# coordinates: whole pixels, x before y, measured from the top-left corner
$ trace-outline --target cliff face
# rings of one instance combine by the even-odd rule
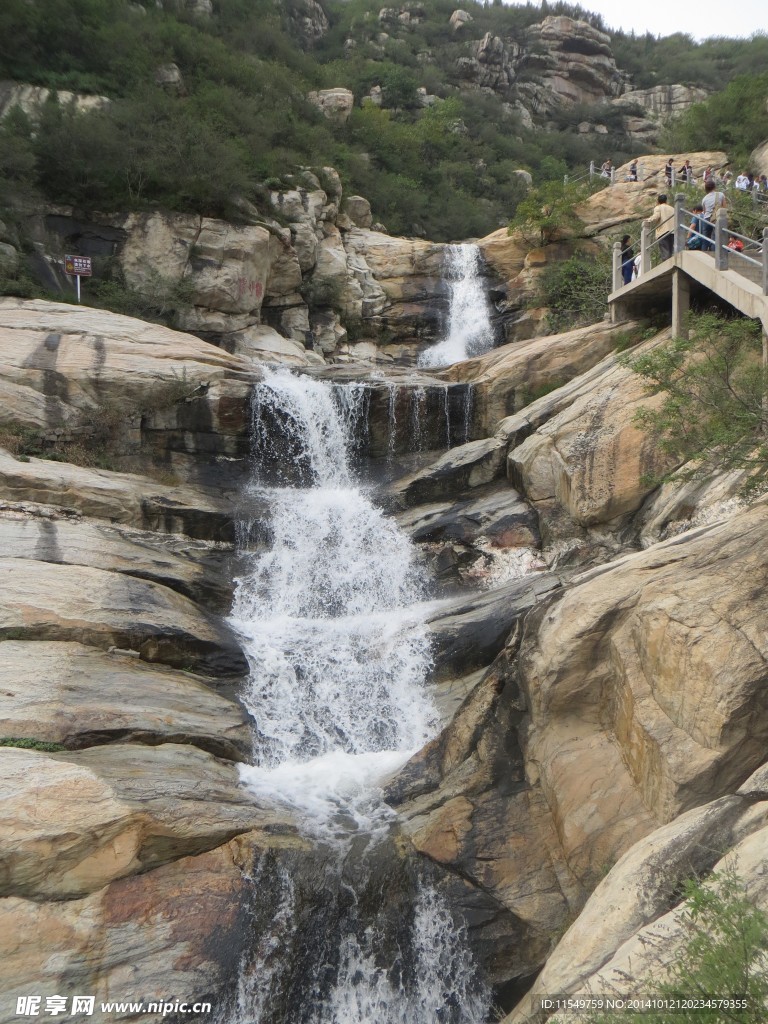
[[[350,197],[343,209],[339,176],[327,169],[333,191],[325,192],[312,174],[308,186],[270,194],[275,220],[251,212],[253,223],[236,223],[191,215],[158,212],[86,218],[64,207],[26,219],[24,230],[36,243],[38,272],[49,284],[68,291],[71,286],[62,273],[60,252],[73,250],[93,258],[97,275],[107,263],[130,290],[175,312],[174,327],[192,332],[229,352],[301,365],[375,358],[414,361],[419,352],[435,341],[447,310],[448,294],[442,273],[443,245],[393,237],[370,229],[370,213],[357,218],[368,227],[358,227],[346,211],[368,206],[361,197]]]
[[[508,1009],[546,961],[545,983],[574,992],[598,969],[621,970],[621,945],[669,910],[669,894],[692,869],[706,870],[731,846],[760,835],[766,803],[760,774],[768,731],[762,688],[767,664],[761,535],[768,529],[765,500],[748,509],[733,500],[738,477],[653,488],[646,479],[664,467],[632,422],[638,383],[610,350],[619,329],[604,325],[501,348],[452,372],[476,387],[475,439],[391,483],[388,501],[436,571],[457,593],[431,617],[435,688],[447,725],[390,784],[388,798],[400,813],[402,855],[430,860],[442,892],[467,918],[472,946]],[[5,451],[0,458],[0,514],[5,585],[0,616],[4,732],[27,747],[0,746],[8,792],[3,814],[3,942],[0,990],[23,995],[34,979],[58,991],[85,985],[96,994],[162,990],[169,977],[193,997],[226,990],[254,924],[244,903],[256,865],[283,865],[306,889],[317,874],[316,852],[298,832],[296,822],[243,792],[234,764],[249,757],[249,729],[235,693],[246,666],[237,640],[221,621],[231,596],[233,520],[246,515],[257,539],[263,510],[244,503],[249,393],[260,363],[187,335],[95,310],[5,299],[0,309]],[[30,429],[60,447],[99,440],[93,423],[118,403],[122,420],[110,442],[121,471],[25,456]],[[414,384],[394,374],[389,382],[398,416],[410,422]],[[418,405],[439,445],[445,406]],[[267,880],[259,898],[268,910],[280,895]],[[560,385],[532,403],[527,396],[548,380]],[[525,1002],[513,1020],[532,1020]],[[574,921],[559,950],[553,939]]]

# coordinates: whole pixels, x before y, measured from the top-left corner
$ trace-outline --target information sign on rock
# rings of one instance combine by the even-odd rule
[[[92,262],[90,257],[86,257],[74,255],[66,254],[64,258],[64,268],[66,274],[76,277],[76,281],[77,301],[80,302],[80,276],[92,276]]]

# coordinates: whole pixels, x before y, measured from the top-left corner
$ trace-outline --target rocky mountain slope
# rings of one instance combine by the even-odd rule
[[[577,992],[597,971],[617,973],[646,928],[665,925],[673,893],[691,870],[707,870],[733,848],[750,891],[762,900],[758,849],[765,836],[766,642],[760,535],[768,526],[765,500],[744,507],[734,499],[738,478],[654,487],[647,477],[664,466],[631,419],[641,397],[637,379],[611,349],[626,327],[599,326],[507,346],[451,370],[452,388],[476,387],[474,440],[443,453],[421,452],[422,467],[392,480],[385,498],[455,596],[432,620],[436,687],[447,725],[389,784],[388,799],[400,814],[403,857],[427,858],[438,870],[440,889],[468,921],[471,944],[508,1010],[546,963],[539,986]],[[1,627],[5,788],[0,989],[16,998],[32,986],[129,998],[170,988],[199,999],[233,990],[241,950],[250,942],[249,879],[266,865],[286,865],[303,886],[313,875],[317,853],[292,819],[255,799],[239,785],[235,763],[249,758],[249,729],[236,695],[246,666],[238,641],[224,622],[232,588],[234,520],[247,520],[258,545],[260,513],[241,489],[247,465],[248,396],[261,364],[188,335],[96,310],[4,299],[0,306],[5,453],[0,460],[0,533],[4,537]],[[20,446],[34,430],[42,447],[74,443],[120,395],[122,420],[102,445],[119,468],[86,467],[24,454]],[[447,387],[434,377],[413,381],[394,374],[386,385],[408,409],[418,387]],[[420,407],[437,446],[445,408]],[[258,897],[266,913],[278,897],[267,872]],[[531,403],[525,393],[544,379],[560,385]],[[509,1020],[534,1020],[524,1001]],[[515,579],[521,557],[532,574]],[[393,263],[391,280],[409,269]]]

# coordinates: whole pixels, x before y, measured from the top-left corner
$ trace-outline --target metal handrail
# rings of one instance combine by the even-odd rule
[[[675,254],[684,250],[688,239],[691,235],[701,238],[705,244],[704,251],[714,252],[716,271],[728,270],[728,261],[732,253],[747,263],[762,270],[762,293],[768,296],[768,227],[763,228],[761,248],[760,241],[727,228],[727,211],[723,209],[718,210],[714,226],[714,238],[685,223],[686,216],[693,218],[702,216],[684,208],[685,193],[679,192],[674,197],[675,216],[673,234]],[[639,276],[650,271],[654,254],[659,245],[660,239],[651,240],[651,228],[643,224],[640,237],[641,246]],[[618,240],[613,247],[612,269],[613,273],[613,292],[624,287],[621,273],[622,261],[621,256],[622,248]],[[755,247],[753,256],[728,246],[728,241],[734,238]]]
[[[762,261],[749,256],[743,252],[733,248],[725,247],[729,249],[729,256],[736,256],[759,268],[762,267]]]
[[[753,238],[748,236],[742,235],[737,232],[728,229],[728,235],[739,239],[751,245],[758,245],[757,241]]]

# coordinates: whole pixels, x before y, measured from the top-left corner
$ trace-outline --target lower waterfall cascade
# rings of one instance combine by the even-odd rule
[[[494,335],[491,319],[490,304],[484,288],[481,276],[481,255],[478,245],[466,243],[447,247],[445,274],[450,290],[450,300],[447,330],[447,336],[441,341],[422,352],[418,360],[418,366],[444,367],[483,353],[493,348]]]
[[[280,894],[242,958],[238,988],[226,1024],[480,1024],[488,1018],[489,994],[474,964],[463,924],[455,919],[426,869],[404,869],[394,841],[398,818],[383,800],[382,784],[438,731],[438,717],[425,683],[431,665],[425,581],[409,539],[376,505],[354,476],[355,434],[366,401],[360,384],[336,385],[284,371],[268,371],[253,394],[254,487],[271,507],[267,549],[244,552],[230,621],[241,637],[251,672],[243,700],[253,719],[253,765],[241,766],[241,779],[260,800],[292,808],[303,833],[325,851],[316,905],[308,917],[294,879],[284,865],[264,862],[251,882],[255,895],[267,886]],[[264,429],[265,414],[275,429]]]

